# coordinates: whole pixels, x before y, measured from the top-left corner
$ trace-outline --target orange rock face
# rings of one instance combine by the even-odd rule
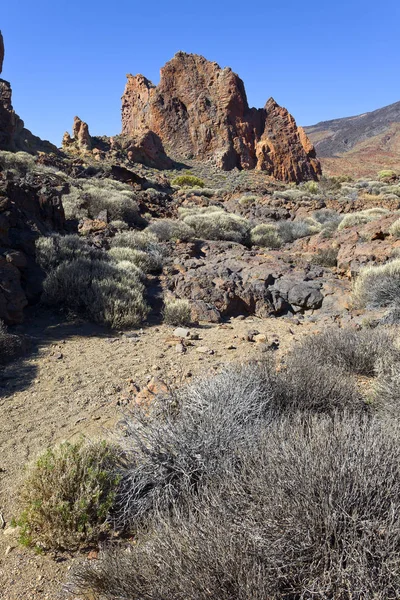
[[[228,170],[237,167],[241,169],[260,169],[277,178],[287,181],[299,181],[309,179],[317,179],[321,171],[314,149],[303,130],[297,128],[295,121],[286,109],[279,107],[272,98],[267,103],[264,109],[249,108],[243,82],[230,68],[221,69],[215,62],[211,62],[200,56],[180,52],[161,69],[160,85],[155,86],[142,75],[129,75],[122,101],[122,134],[128,136],[136,136],[152,130],[160,138],[167,152],[182,158],[212,159],[221,169]]]

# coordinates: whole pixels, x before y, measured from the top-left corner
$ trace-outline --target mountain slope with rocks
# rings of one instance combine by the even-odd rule
[[[304,128],[307,134],[314,145],[320,159],[328,174],[336,175],[345,174],[358,176],[373,175],[380,169],[387,168],[398,169],[400,164],[400,101],[388,106],[356,116],[326,121]]]

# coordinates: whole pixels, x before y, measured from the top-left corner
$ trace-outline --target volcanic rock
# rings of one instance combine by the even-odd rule
[[[15,112],[12,106],[12,92],[10,83],[0,78],[0,150],[5,150],[14,151],[21,150],[29,152],[35,152],[39,151],[48,152],[57,152],[57,148],[50,143],[35,136],[28,130],[24,128],[24,123]],[[4,44],[2,35],[0,31],[0,74],[2,71],[4,56]]]
[[[160,84],[156,87],[142,75],[129,75],[122,101],[122,132],[124,136],[137,136],[152,131],[159,137],[167,152],[182,158],[212,159],[221,169],[258,169],[285,181],[299,181],[318,178],[321,172],[320,165],[316,158],[314,148],[303,130],[298,128],[292,116],[271,98],[263,109],[249,108],[243,82],[230,68],[221,69],[217,63],[208,61],[201,56],[179,52],[161,70]]]

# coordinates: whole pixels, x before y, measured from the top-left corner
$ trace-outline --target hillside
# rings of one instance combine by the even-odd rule
[[[356,116],[328,121],[324,121],[304,128],[315,147],[327,175],[337,175],[346,174],[358,177],[373,175],[382,168],[390,168],[397,169],[400,165],[400,101],[390,105],[374,111]]]

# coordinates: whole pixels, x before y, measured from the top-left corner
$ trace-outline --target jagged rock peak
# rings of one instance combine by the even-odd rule
[[[74,118],[72,133],[72,138],[68,132],[66,132],[63,137],[62,143],[63,149],[72,146],[70,145],[75,145],[78,149],[83,151],[92,149],[92,139],[89,132],[89,128],[87,123],[83,121],[76,115]]]
[[[234,168],[263,170],[277,178],[289,181],[299,181],[307,179],[317,179],[321,171],[315,152],[305,133],[298,128],[294,119],[287,110],[279,106],[271,97],[262,110],[249,107],[243,81],[229,68],[222,68],[215,62],[211,62],[199,55],[179,52],[161,69],[160,83],[156,87],[142,75],[129,75],[122,100],[122,133],[126,136],[137,136],[152,131],[160,138],[167,152],[180,158],[196,158],[200,160],[212,160],[221,168],[227,170]]]
[[[2,72],[3,63],[4,57],[4,44],[3,37],[1,31],[0,32],[0,75]]]

